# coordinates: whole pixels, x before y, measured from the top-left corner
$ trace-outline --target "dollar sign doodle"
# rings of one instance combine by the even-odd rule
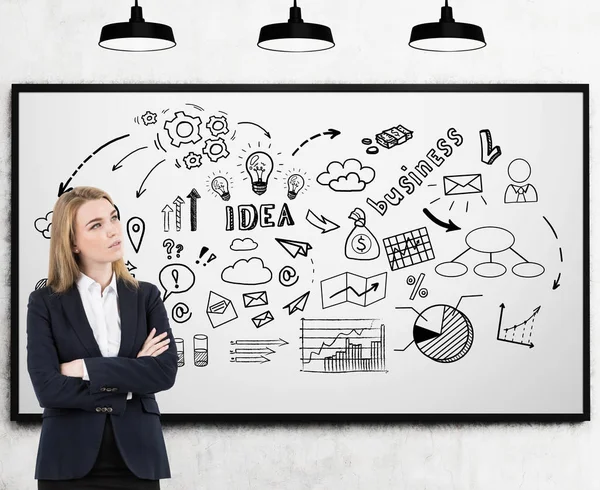
[[[364,242],[366,237],[363,235],[361,235],[357,240],[357,241],[359,245],[356,247],[358,252],[363,252],[366,250],[367,246]]]

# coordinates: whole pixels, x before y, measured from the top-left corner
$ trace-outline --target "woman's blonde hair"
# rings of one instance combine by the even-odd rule
[[[54,293],[63,293],[71,288],[79,280],[80,271],[78,255],[73,252],[72,248],[75,242],[75,222],[78,209],[87,201],[102,199],[106,199],[114,206],[112,199],[105,191],[94,187],[84,186],[79,186],[61,195],[53,208],[49,257],[49,266],[47,284]],[[129,272],[122,258],[112,263],[112,269],[117,279],[121,279],[135,288],[139,287],[139,283]]]

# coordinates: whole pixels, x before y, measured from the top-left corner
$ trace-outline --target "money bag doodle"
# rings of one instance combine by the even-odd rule
[[[364,211],[359,208],[355,208],[349,216],[349,218],[354,220],[354,227],[346,240],[345,249],[345,254],[348,259],[359,260],[373,260],[380,256],[380,247],[375,237],[366,226],[366,216]]]

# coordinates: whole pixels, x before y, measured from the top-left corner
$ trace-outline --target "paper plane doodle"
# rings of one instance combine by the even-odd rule
[[[252,318],[252,321],[256,327],[257,328],[259,328],[273,321],[275,319],[270,311],[267,311],[263,313],[256,316]]]
[[[294,300],[283,307],[283,309],[288,309],[288,314],[290,315],[297,311],[303,311],[307,303],[310,293],[310,291],[308,291],[302,295]]]
[[[232,302],[228,299],[212,291],[211,290],[208,300],[206,313],[213,328],[216,328],[229,322],[236,319],[238,317]]]
[[[308,253],[308,250],[312,249],[312,246],[306,242],[296,241],[278,238],[274,239],[294,258],[299,254],[306,257]]]

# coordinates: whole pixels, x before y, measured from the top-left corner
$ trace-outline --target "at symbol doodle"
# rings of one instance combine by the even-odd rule
[[[296,272],[294,268],[290,266],[285,266],[280,270],[279,275],[279,282],[285,287],[290,287],[296,284],[299,279]]]
[[[191,319],[192,314],[189,310],[189,306],[182,302],[178,302],[172,309],[172,317],[175,322],[180,323],[184,323]]]

